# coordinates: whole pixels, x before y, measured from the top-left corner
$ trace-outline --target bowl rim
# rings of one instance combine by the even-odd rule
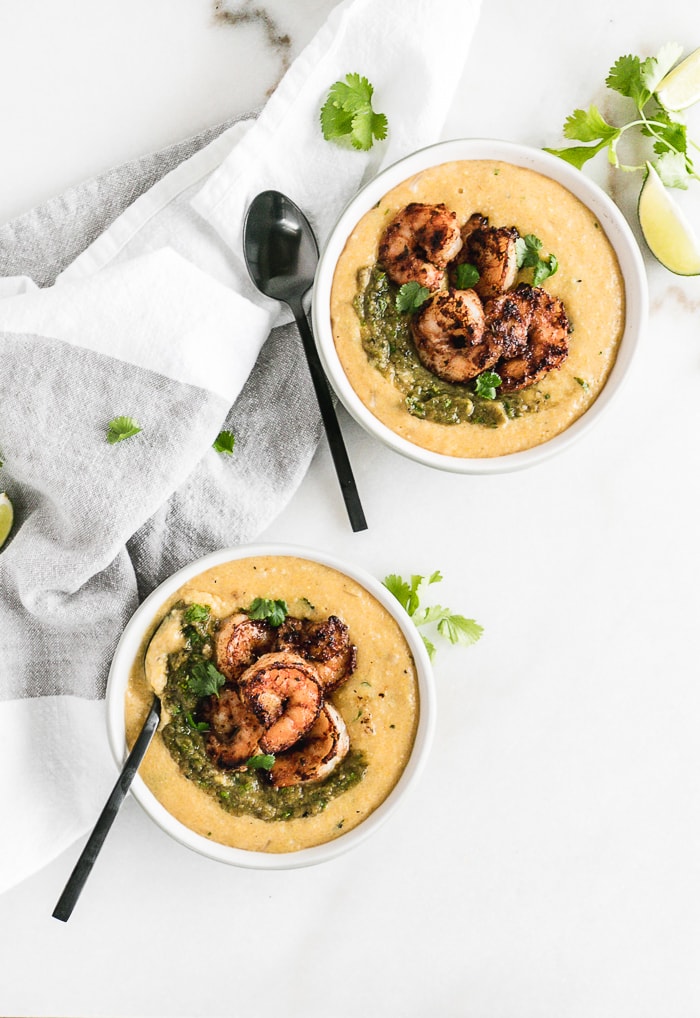
[[[121,769],[127,754],[125,734],[124,699],[130,671],[136,654],[158,610],[184,583],[210,568],[240,559],[264,556],[298,557],[332,568],[356,581],[378,600],[399,624],[415,662],[419,694],[419,712],[417,729],[410,757],[396,784],[384,801],[356,827],[326,843],[289,852],[269,853],[230,847],[210,840],[190,829],[166,810],[137,773],[130,790],[138,803],[159,827],[181,844],[209,858],[235,866],[252,869],[275,870],[306,867],[333,859],[360,844],[387,820],[417,781],[424,767],[433,739],[435,726],[436,698],[432,666],[421,636],[403,608],[386,587],[362,568],[323,551],[292,544],[257,543],[218,550],[193,561],[169,576],[138,607],[125,627],[114,654],[107,681],[106,700],[106,720],[109,745],[117,767]]]
[[[367,431],[398,453],[431,467],[462,474],[496,474],[532,466],[566,449],[597,422],[627,378],[634,355],[646,329],[648,314],[648,286],[643,258],[633,233],[625,217],[609,196],[593,181],[572,165],[544,150],[509,141],[487,138],[461,138],[436,143],[411,153],[386,168],[361,188],[345,206],[321,251],[314,284],[312,302],[312,319],[315,342],[325,371],[338,397],[352,417]],[[347,378],[333,341],[330,314],[330,295],[335,267],[350,233],[362,216],[387,192],[414,174],[446,161],[495,159],[539,172],[565,187],[595,214],[615,250],[625,286],[625,325],[614,365],[601,392],[586,412],[561,433],[539,445],[517,452],[490,458],[455,457],[425,449],[397,434],[372,414],[358,396]]]

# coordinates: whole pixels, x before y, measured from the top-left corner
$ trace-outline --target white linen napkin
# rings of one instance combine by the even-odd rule
[[[343,206],[380,165],[439,139],[477,20],[480,0],[348,0],[340,5],[289,71],[257,120],[234,125],[146,190],[62,270],[53,285],[37,287],[21,264],[15,277],[0,281],[0,406],[1,488],[7,488],[16,504],[17,520],[10,541],[0,553],[0,723],[11,735],[0,740],[0,812],[15,819],[0,841],[0,891],[44,865],[89,828],[117,773],[106,752],[102,696],[115,640],[139,599],[170,572],[207,550],[253,538],[283,506],[302,477],[321,429],[308,384],[297,411],[286,407],[292,374],[305,370],[298,344],[289,355],[291,332],[276,330],[259,353],[281,309],[255,292],[244,268],[241,246],[242,216],[251,197],[268,186],[283,190],[307,212],[322,244]],[[328,143],[322,136],[318,114],[330,86],[350,72],[364,74],[374,84],[376,108],[389,118],[389,139],[366,153]],[[144,431],[119,445],[107,445],[104,430],[111,416],[136,416]],[[235,429],[237,445],[230,463],[210,448],[223,423]],[[284,422],[294,412],[304,425],[296,447]],[[255,492],[257,516],[240,491],[242,476]],[[256,414],[257,442],[251,438],[249,417]],[[70,217],[71,200],[57,204]],[[35,283],[46,281],[38,263]]]

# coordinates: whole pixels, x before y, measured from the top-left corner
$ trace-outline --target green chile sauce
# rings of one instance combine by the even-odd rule
[[[361,781],[366,769],[366,761],[362,753],[351,750],[327,778],[321,781],[287,788],[274,789],[267,779],[266,772],[254,769],[245,771],[226,770],[216,766],[206,752],[205,733],[193,726],[199,699],[190,686],[191,670],[199,664],[211,662],[213,653],[212,639],[219,623],[210,617],[182,627],[186,647],[169,655],[166,682],[162,697],[163,704],[171,718],[161,731],[164,742],[183,775],[216,800],[224,810],[236,815],[247,815],[267,821],[275,821],[312,816],[321,813],[330,801]]]
[[[395,300],[399,287],[393,284],[381,267],[377,264],[358,270],[358,291],[354,301],[354,307],[360,321],[361,339],[368,361],[404,395],[406,408],[412,416],[445,425],[471,424],[495,429],[526,413],[536,412],[546,406],[549,396],[537,387],[502,395],[493,400],[476,395],[474,383],[458,384],[444,381],[425,368],[419,360],[410,330],[410,315],[398,311]]]

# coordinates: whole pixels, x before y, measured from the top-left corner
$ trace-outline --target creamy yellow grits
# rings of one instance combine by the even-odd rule
[[[416,174],[387,193],[358,223],[350,235],[335,270],[331,296],[331,318],[334,343],[345,372],[358,397],[377,419],[405,440],[426,449],[453,457],[478,458],[503,456],[542,444],[565,430],[588,409],[600,393],[614,364],[625,323],[625,290],[621,272],[614,250],[595,215],[564,186],[532,170],[494,160],[466,160],[445,163]],[[544,396],[538,411],[504,421],[496,429],[469,423],[443,424],[410,415],[402,392],[370,363],[362,345],[359,317],[353,305],[358,289],[358,270],[376,263],[379,240],[394,214],[410,202],[445,203],[463,224],[474,211],[488,216],[491,226],[515,226],[523,237],[531,233],[542,239],[542,254],[555,253],[559,270],[545,281],[544,287],[564,302],[572,328],[569,355],[560,368],[551,371],[537,384]],[[531,281],[531,271],[521,270],[518,280]]]
[[[139,770],[142,778],[162,805],[176,818],[197,833],[219,843],[243,849],[274,853],[289,852],[328,842],[357,826],[383,802],[398,780],[410,756],[416,733],[419,710],[419,691],[414,661],[401,629],[384,607],[356,581],[333,569],[303,558],[269,556],[237,560],[208,570],[185,584],[162,606],[134,662],[127,687],[125,710],[127,743],[133,745],[153,697],[144,672],[144,654],[159,623],[176,602],[208,604],[215,616],[222,619],[258,597],[286,600],[291,615],[300,607],[306,616],[321,620],[334,613],[348,625],[351,639],[357,646],[356,672],[329,698],[345,720],[352,748],[364,752],[368,767],[359,783],[331,800],[322,814],[297,819],[269,821],[226,813],[216,800],[183,775],[158,731]],[[166,626],[159,633],[158,657],[166,661],[170,640],[174,651],[182,644],[179,628]]]

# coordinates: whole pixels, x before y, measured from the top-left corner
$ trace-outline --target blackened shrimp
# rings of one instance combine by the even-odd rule
[[[223,768],[231,769],[243,766],[248,759],[259,751],[259,742],[265,731],[251,710],[241,699],[236,688],[225,686],[218,695],[210,695],[201,705],[197,715],[199,720],[209,723],[209,730],[204,736],[206,752],[215,764]]]
[[[330,703],[324,703],[320,713],[309,731],[295,747],[277,756],[270,773],[271,782],[275,788],[287,787],[321,780],[328,776],[347,754],[350,744],[346,726],[340,714]]]
[[[258,657],[272,649],[275,641],[275,630],[267,621],[251,619],[243,613],[238,613],[223,620],[215,636],[215,657],[218,670],[230,681],[235,681]]]
[[[481,298],[485,300],[503,292],[513,286],[518,271],[516,242],[519,236],[518,230],[513,227],[493,227],[488,225],[488,218],[479,213],[474,213],[463,227],[461,233],[463,245],[450,271],[451,280],[456,281],[456,266],[461,263],[473,264],[479,272],[479,280],[474,284],[474,288]]]
[[[317,623],[311,620],[288,617],[279,629],[277,640],[277,648],[292,650],[313,663],[325,694],[334,690],[352,674],[356,665],[356,647],[350,642],[348,626],[336,616],[330,616],[325,620]]]
[[[288,651],[279,651],[263,655],[243,673],[239,680],[242,700],[249,706],[265,730],[260,739],[260,747],[263,752],[275,754],[288,749],[307,733],[315,722],[323,704],[323,692],[314,666],[298,655]]]
[[[513,314],[513,328],[518,334],[518,344],[520,344],[520,335],[525,329],[527,340],[525,346],[512,356],[506,353],[503,360],[497,365],[496,370],[501,378],[501,387],[504,392],[520,390],[537,382],[550,370],[561,365],[568,354],[568,339],[571,328],[563,302],[542,288],[520,283],[512,293],[512,300],[517,309],[517,314]]]
[[[442,203],[438,204],[411,203],[398,212],[385,231],[379,246],[379,261],[392,281],[399,285],[414,281],[432,291],[439,289],[444,284],[446,277],[446,266],[456,257],[462,246],[462,240],[456,215]]]
[[[501,355],[502,348],[499,337],[485,327],[485,318],[481,301],[473,289],[437,293],[420,308],[411,321],[411,329],[418,356],[425,367],[439,377],[449,382],[464,383],[494,365]]]

